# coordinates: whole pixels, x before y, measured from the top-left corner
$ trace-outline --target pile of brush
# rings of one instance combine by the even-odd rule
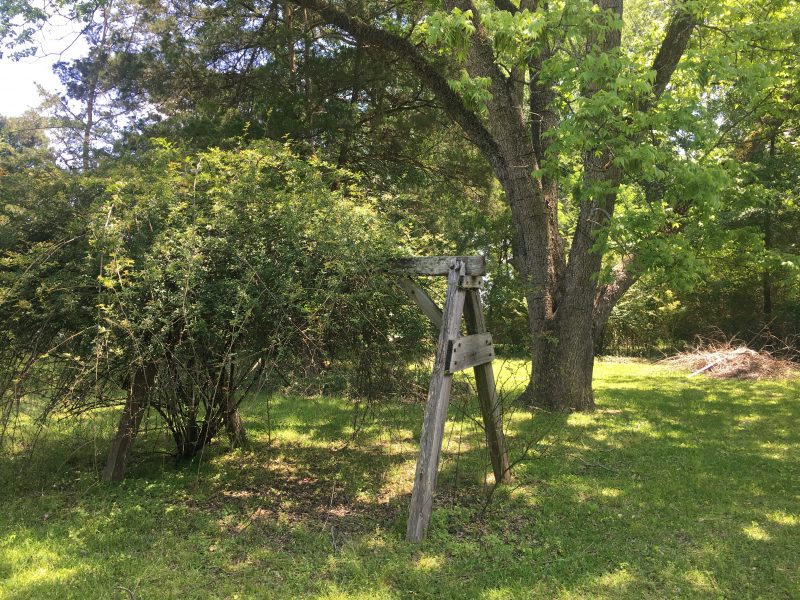
[[[798,356],[782,348],[780,352],[766,346],[760,350],[754,350],[744,343],[736,340],[714,341],[702,340],[691,350],[663,359],[661,363],[692,371],[689,377],[702,374],[721,379],[741,379],[750,380],[791,378],[800,374],[800,365],[794,359]]]

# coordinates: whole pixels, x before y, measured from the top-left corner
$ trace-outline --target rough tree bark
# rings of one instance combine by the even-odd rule
[[[512,214],[515,229],[514,264],[525,284],[531,337],[532,377],[526,393],[529,403],[556,411],[593,409],[592,380],[595,340],[616,303],[636,280],[635,256],[625,257],[613,271],[611,282],[600,285],[597,278],[602,266],[602,255],[593,250],[599,231],[607,225],[613,214],[618,190],[625,174],[615,163],[608,147],[591,148],[583,155],[583,183],[587,193],[582,202],[568,257],[558,223],[559,188],[557,181],[538,173],[546,156],[549,132],[558,126],[554,91],[540,78],[542,66],[559,40],[546,40],[539,55],[531,57],[525,74],[519,67],[507,73],[496,64],[493,45],[472,0],[444,0],[443,9],[472,10],[474,29],[466,62],[469,75],[489,78],[491,95],[485,118],[470,110],[448,84],[446,73],[427,58],[421,49],[409,40],[323,0],[293,0],[295,4],[314,11],[326,22],[347,32],[359,42],[400,57],[432,92],[446,113],[484,155],[502,186]],[[649,111],[666,88],[696,26],[695,18],[680,1],[675,9],[651,68],[655,74],[650,98],[644,98],[638,110]],[[586,52],[613,52],[620,46],[620,30],[611,28],[601,39],[588,39]],[[519,8],[507,0],[496,0],[497,8],[511,12],[537,8],[535,0],[521,0]],[[622,17],[624,0],[595,0],[600,8]],[[588,83],[582,94],[589,96],[599,91]]]
[[[138,433],[141,422],[147,408],[149,391],[155,380],[156,370],[153,365],[146,365],[138,368],[134,374],[128,393],[128,398],[119,422],[117,431],[112,444],[102,476],[103,480],[109,482],[120,482],[124,477],[125,471],[132,446]]]

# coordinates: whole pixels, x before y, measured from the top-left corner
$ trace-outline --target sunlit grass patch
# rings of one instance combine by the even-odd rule
[[[800,516],[788,514],[782,511],[768,513],[766,516],[769,520],[777,524],[787,526],[795,526],[800,525]]]
[[[747,526],[743,527],[743,532],[751,539],[759,541],[769,541],[771,537],[759,524],[754,522]]]
[[[98,476],[113,428],[113,414],[106,412],[72,425],[63,422],[44,432],[36,448],[14,447],[0,458],[0,503],[0,598],[146,598],[491,598],[794,597],[800,587],[796,562],[800,552],[800,501],[796,484],[800,475],[800,384],[796,382],[735,382],[692,378],[659,365],[602,362],[597,365],[597,412],[557,416],[508,404],[506,425],[514,473],[513,484],[497,489],[487,505],[492,479],[476,404],[462,385],[453,400],[446,430],[438,492],[428,541],[417,546],[404,542],[406,512],[412,484],[423,411],[420,402],[377,402],[364,420],[363,407],[341,398],[256,397],[244,407],[250,446],[232,452],[223,439],[193,461],[178,463],[163,451],[169,447],[163,432],[153,429],[140,439],[125,482],[116,486],[99,483]],[[528,382],[525,364],[510,361],[497,375],[509,400]]]

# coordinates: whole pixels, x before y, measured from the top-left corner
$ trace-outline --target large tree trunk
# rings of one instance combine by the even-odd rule
[[[525,394],[525,403],[552,411],[585,411],[594,409],[592,386],[595,323],[594,318],[594,302],[597,286],[591,272],[591,264],[600,261],[598,257],[584,257],[580,262],[590,263],[584,267],[581,280],[569,286],[564,285],[569,275],[562,276],[556,283],[556,289],[547,295],[557,300],[542,313],[542,304],[547,304],[548,296],[543,303],[536,286],[530,287],[527,297],[532,346],[532,360],[531,379]],[[574,274],[574,264],[569,264],[568,274]]]
[[[547,331],[534,340],[534,344],[539,346],[537,353],[541,358],[541,362],[532,369],[531,380],[526,393],[526,399],[531,405],[553,411],[589,411],[594,409],[592,386],[594,351],[594,340],[592,334],[592,323],[587,321],[585,312],[573,309],[562,313],[556,318],[549,322]]]
[[[503,186],[515,226],[514,262],[525,285],[532,342],[532,379],[527,391],[530,403],[554,410],[590,410],[594,405],[591,386],[595,338],[618,300],[634,280],[627,271],[627,257],[614,272],[614,282],[599,286],[596,278],[602,267],[602,255],[594,249],[598,233],[610,220],[622,176],[602,132],[596,132],[594,147],[587,148],[583,158],[585,192],[580,196],[580,214],[567,261],[557,222],[558,186],[556,181],[533,175],[543,167],[550,138],[546,135],[558,125],[553,85],[540,79],[544,65],[559,42],[542,38],[540,55],[532,57],[528,65],[529,108],[523,111],[525,75],[517,66],[506,72],[499,67],[490,32],[483,27],[477,7],[471,0],[445,0],[442,5],[448,12],[454,8],[472,11],[474,31],[471,38],[466,65],[469,75],[489,80],[491,97],[487,104],[486,120],[469,108],[449,84],[445,76],[412,41],[372,24],[372,20],[357,18],[325,0],[293,0],[297,5],[314,10],[328,22],[352,34],[357,40],[401,57],[438,99],[447,115],[459,126],[486,158]],[[683,0],[677,4],[651,68],[655,75],[650,96],[643,99],[637,110],[646,113],[664,92],[698,22]],[[623,0],[593,0],[601,10],[597,12],[598,30],[587,38],[584,53],[615,53],[621,44],[621,29],[612,27],[602,33],[607,10],[622,18]],[[496,6],[513,13],[521,9],[536,9],[536,3],[497,2]],[[587,81],[581,91],[585,97],[592,97],[606,83]],[[639,133],[630,142],[637,143]]]
[[[557,223],[559,191],[557,182],[544,178],[538,183],[547,216],[545,245],[529,249],[528,253],[545,252],[545,272],[537,277],[546,291],[541,301],[537,297],[537,285],[532,288],[528,300],[532,340],[532,372],[525,399],[532,405],[555,411],[588,411],[594,409],[592,382],[595,342],[595,333],[604,325],[607,313],[598,327],[596,306],[598,286],[597,276],[602,266],[602,254],[596,250],[597,233],[608,223],[613,213],[622,173],[613,163],[612,153],[606,148],[590,148],[583,155],[583,192],[579,195],[580,209],[567,262]],[[548,114],[553,91],[539,84],[537,78],[541,63],[534,63],[531,70],[531,104],[533,149],[540,164],[544,161],[547,142],[542,133],[554,125],[555,119]],[[610,30],[600,39],[587,39],[587,55],[595,42],[607,53],[620,45],[620,30]],[[622,15],[622,0],[599,0],[600,8]],[[598,91],[591,80],[582,91],[589,98]]]
[[[592,385],[595,337],[605,323],[616,301],[633,281],[618,282],[609,289],[599,289],[597,278],[602,266],[602,254],[594,250],[599,231],[607,224],[613,212],[622,172],[612,166],[608,152],[587,154],[584,161],[586,189],[594,190],[589,197],[582,199],[576,230],[567,263],[564,258],[563,242],[558,232],[557,217],[558,188],[554,182],[532,180],[527,187],[511,180],[505,189],[509,194],[517,232],[520,260],[517,264],[526,283],[532,357],[531,379],[523,399],[531,405],[555,411],[585,411],[594,409]],[[630,260],[623,262],[614,272],[614,277],[630,277]],[[538,207],[544,214],[526,211],[525,207]],[[547,239],[540,239],[543,231]]]

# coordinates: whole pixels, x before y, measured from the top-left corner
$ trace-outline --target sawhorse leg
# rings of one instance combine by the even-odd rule
[[[443,312],[443,320],[435,355],[434,367],[429,389],[420,441],[420,451],[417,463],[408,521],[406,539],[410,541],[420,541],[425,538],[432,511],[433,496],[438,472],[438,467],[452,382],[452,374],[446,373],[445,364],[448,341],[458,337],[461,319],[464,308],[466,292],[458,286],[460,276],[463,275],[464,267],[460,261],[455,261],[448,274],[448,284]]]
[[[474,374],[485,431],[486,440],[491,460],[495,481],[499,483],[509,483],[511,479],[509,460],[502,427],[502,411],[497,395],[492,363],[488,362],[474,367]],[[468,289],[466,295],[465,317],[467,333],[471,335],[486,333],[485,321],[480,301],[480,292],[476,289]]]

